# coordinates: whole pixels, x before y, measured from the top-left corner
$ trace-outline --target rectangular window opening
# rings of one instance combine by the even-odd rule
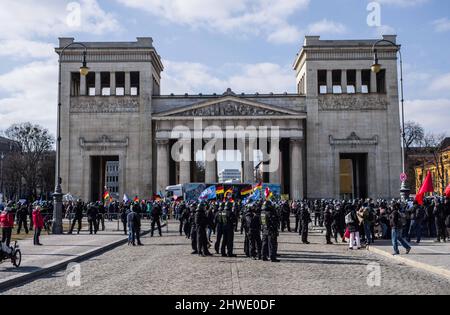
[[[377,80],[377,93],[386,93],[386,71],[387,70],[383,69],[378,73],[377,74],[376,78]]]
[[[318,93],[321,94],[327,94],[327,71],[325,70],[318,70]]]
[[[138,72],[132,72],[131,71],[130,76],[131,95],[132,96],[138,96],[140,93],[140,73]]]
[[[342,94],[342,71],[340,70],[333,70],[332,73],[332,80],[333,90],[333,94]]]
[[[95,72],[89,72],[89,73],[86,77],[86,90],[89,96],[95,96]]]
[[[370,90],[371,82],[371,70],[362,70],[362,92],[363,94],[367,94],[373,92]]]
[[[110,96],[111,94],[111,80],[110,73],[108,72],[101,72],[101,95],[104,96]]]
[[[80,84],[81,76],[79,72],[73,72],[75,73],[71,73],[71,96],[79,96],[80,94]]]
[[[356,92],[356,70],[347,70],[347,93],[350,94],[355,94]]]
[[[124,96],[125,94],[125,72],[116,72],[116,96]]]

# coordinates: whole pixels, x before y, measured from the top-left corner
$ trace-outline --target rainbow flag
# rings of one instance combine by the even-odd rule
[[[110,201],[111,199],[111,197],[109,191],[106,190],[103,195],[103,199],[106,203],[106,201]]]
[[[269,199],[273,198],[273,193],[268,186],[265,191],[265,194],[266,200],[271,200]]]
[[[253,189],[253,191],[262,190],[263,188],[263,183],[262,182],[256,185],[255,186]]]

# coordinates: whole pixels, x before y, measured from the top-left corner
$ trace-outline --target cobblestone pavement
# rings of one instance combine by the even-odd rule
[[[191,255],[190,242],[183,237],[178,236],[176,232],[177,224],[172,222],[169,233],[160,238],[144,237],[145,248],[124,246],[84,262],[81,264],[82,282],[79,288],[68,288],[64,271],[43,277],[33,282],[3,293],[8,294],[131,294],[177,294],[200,295],[207,294],[224,295],[241,294],[245,295],[272,294],[288,295],[319,294],[331,295],[342,294],[450,294],[450,283],[447,279],[403,265],[364,250],[349,252],[344,244],[324,246],[325,237],[318,232],[311,234],[312,245],[299,245],[299,236],[295,233],[283,233],[280,238],[281,263],[277,264],[250,260],[243,257],[243,236],[236,234],[236,252],[240,256],[230,259],[217,256],[206,258]],[[368,264],[378,264],[381,268],[381,286],[371,287],[366,283],[369,275]]]

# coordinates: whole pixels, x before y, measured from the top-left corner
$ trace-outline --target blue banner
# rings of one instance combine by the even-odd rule
[[[200,195],[199,199],[200,201],[216,199],[217,195],[216,194],[216,186],[210,186],[210,187],[203,191]]]

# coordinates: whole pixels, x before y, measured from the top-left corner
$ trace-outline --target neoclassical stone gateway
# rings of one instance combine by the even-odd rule
[[[359,197],[388,198],[398,196],[399,176],[401,169],[400,125],[397,66],[397,47],[379,46],[379,56],[383,69],[379,74],[371,73],[373,40],[322,40],[318,37],[305,37],[304,45],[294,62],[298,90],[296,94],[235,94],[230,88],[224,93],[209,95],[160,95],[161,74],[163,65],[150,38],[138,38],[136,42],[84,43],[88,48],[89,76],[80,76],[78,71],[83,50],[74,46],[66,51],[62,59],[62,168],[63,190],[86,200],[98,200],[105,185],[110,185],[117,196],[127,195],[147,198],[171,185],[198,181],[194,162],[173,160],[172,150],[180,138],[172,130],[181,126],[192,131],[193,138],[197,137],[199,118],[204,136],[209,127],[244,129],[249,127],[278,129],[279,141],[269,142],[266,156],[279,146],[279,157],[275,171],[264,173],[264,181],[280,184],[284,193],[293,199]],[[213,152],[241,148],[246,157],[242,169],[244,182],[254,183],[254,163],[249,157],[266,142],[244,134],[242,138],[209,148]],[[216,162],[208,160],[205,167],[205,183],[216,183],[218,170]],[[75,39],[61,38],[57,52]],[[195,141],[191,141],[189,155],[194,156]],[[395,43],[396,36],[384,36]]]

